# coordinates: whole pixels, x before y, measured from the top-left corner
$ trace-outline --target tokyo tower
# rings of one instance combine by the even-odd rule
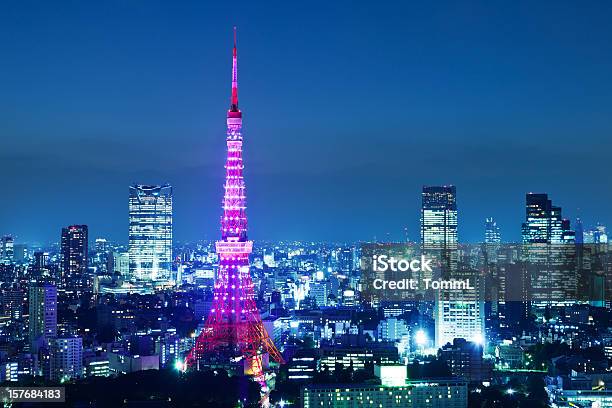
[[[226,138],[227,146],[226,173],[222,206],[223,212],[221,219],[221,240],[216,242],[216,251],[219,257],[219,266],[217,278],[214,286],[213,303],[204,328],[197,339],[194,347],[187,356],[185,364],[186,368],[197,367],[204,361],[244,361],[246,373],[250,374],[262,385],[262,389],[267,388],[264,378],[262,358],[266,353],[278,363],[282,363],[283,359],[264,327],[255,300],[255,295],[249,269],[249,255],[252,251],[253,242],[247,239],[246,195],[243,174],[242,148],[243,142],[242,129],[242,114],[238,106],[236,29],[234,26],[234,37],[231,104],[227,114],[227,129]]]

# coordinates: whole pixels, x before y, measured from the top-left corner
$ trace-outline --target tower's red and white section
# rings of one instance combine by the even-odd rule
[[[236,32],[234,27],[234,37],[231,105],[227,115],[227,144],[226,175],[224,187],[223,212],[221,219],[221,240],[216,242],[216,251],[219,256],[219,268],[214,290],[213,306],[207,319],[205,327],[197,339],[195,346],[188,355],[186,362],[187,367],[197,367],[201,361],[211,358],[218,361],[220,358],[242,356],[246,359],[251,373],[262,383],[263,377],[262,356],[267,353],[271,358],[280,363],[283,359],[264,327],[255,300],[254,290],[249,268],[249,255],[252,251],[252,243],[247,237],[246,199],[242,155],[243,138],[241,133],[242,125],[242,114],[238,107],[237,61]]]

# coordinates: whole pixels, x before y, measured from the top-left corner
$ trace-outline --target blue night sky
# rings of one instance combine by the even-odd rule
[[[420,191],[423,184],[456,184],[458,195],[460,241],[482,240],[485,216],[497,217],[505,240],[518,240],[524,215],[524,196],[527,191],[547,192],[568,218],[582,217],[587,226],[600,222],[612,226],[611,152],[612,118],[612,2],[547,1],[417,2],[201,2],[112,1],[100,2],[18,2],[0,4],[0,233],[13,233],[18,241],[58,241],[61,225],[88,223],[91,239],[100,236],[126,243],[128,186],[132,183],[171,183],[175,189],[175,239],[217,238],[224,171],[225,117],[230,95],[232,25],[238,25],[240,106],[244,113],[245,158],[251,237],[257,239],[357,240],[402,238],[405,227],[411,239],[418,239]]]

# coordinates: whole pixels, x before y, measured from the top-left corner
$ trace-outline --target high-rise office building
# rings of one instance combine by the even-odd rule
[[[328,305],[328,297],[330,293],[329,282],[313,282],[310,286],[309,296],[314,299],[318,307],[323,307]]]
[[[338,267],[341,272],[347,273],[353,270],[354,264],[354,254],[351,248],[340,248],[337,253],[338,263]]]
[[[89,255],[94,259],[90,259],[91,264],[95,269],[98,275],[112,273],[113,269],[113,265],[112,252],[109,251],[109,246],[107,240],[104,238],[96,238],[94,242],[94,251],[93,256]]]
[[[457,229],[458,223],[456,197],[456,187],[452,186],[423,186],[422,195],[421,220],[421,238],[422,250],[437,257],[442,267],[442,272],[447,274],[451,271],[456,270],[457,264]],[[430,273],[420,277],[430,279],[433,277]]]
[[[528,193],[526,196],[526,222],[522,224],[522,241],[526,244],[558,244],[573,243],[575,240],[575,232],[571,230],[569,220],[562,218],[562,208],[553,205],[547,194],[537,193]]]
[[[7,317],[11,319],[20,319],[22,316],[25,303],[25,295],[23,290],[17,285],[12,286],[2,290],[2,296],[1,296],[3,316]]]
[[[492,217],[488,217],[485,221],[485,247],[486,263],[497,263],[498,252],[501,246],[501,234],[498,226],[496,221]]]
[[[500,305],[504,305],[505,295],[505,275],[501,274],[499,269],[504,267],[499,265],[498,266],[499,254],[501,247],[501,234],[497,223],[493,217],[487,217],[485,220],[485,228],[483,252],[482,251],[485,270],[484,271],[485,299],[487,299],[485,306],[485,318],[489,325],[497,321],[500,315]]]
[[[34,259],[33,266],[40,269],[45,268],[49,265],[49,262],[50,256],[48,252],[36,251],[33,255]]]
[[[455,186],[424,186],[422,192],[421,227],[421,242],[425,248],[431,248],[451,252],[455,250],[457,246],[457,227],[458,223],[456,197],[456,190]]]
[[[583,244],[584,242],[584,227],[581,219],[580,218],[576,218],[575,227],[575,240],[576,244]]]
[[[14,252],[13,261],[17,264],[23,264],[28,263],[29,259],[29,255],[28,248],[27,244],[15,244],[14,247]]]
[[[105,253],[108,249],[108,243],[106,239],[104,238],[96,238],[95,243],[95,251],[99,253]]]
[[[458,268],[458,237],[457,233],[458,217],[455,186],[424,186],[422,193],[421,226],[421,243],[423,252],[438,259],[441,268],[439,278],[448,279],[452,278],[456,279],[465,278],[465,271]],[[435,294],[435,304],[434,311],[436,346],[441,347],[448,343],[452,343],[455,338],[482,341],[484,334],[484,305],[479,295],[480,291],[476,290],[472,293],[468,291],[454,294],[439,292]],[[420,278],[432,278],[435,276],[423,276]]]
[[[501,234],[498,226],[496,222],[493,217],[488,217],[485,221],[485,243],[490,244],[501,244]]]
[[[7,235],[0,238],[0,263],[12,263],[14,255],[14,241],[12,236]]]
[[[87,225],[73,225],[62,228],[61,241],[61,286],[68,295],[77,297],[85,291],[91,290],[92,286],[92,279],[88,272],[88,229]]]
[[[541,193],[526,193],[526,220],[522,225],[523,259],[527,263],[524,271],[529,287],[528,293],[524,300],[530,300],[532,306],[542,306],[554,303],[572,302],[576,300],[577,291],[576,254],[575,246],[576,234],[571,228],[569,220],[562,218],[562,211],[561,207],[553,205],[547,194]]]
[[[121,274],[121,275],[125,276],[129,275],[129,270],[130,260],[128,252],[112,252],[112,259],[113,263],[112,272]]]
[[[57,288],[53,285],[49,283],[33,283],[29,290],[29,335],[31,351],[36,354],[41,346],[47,346],[49,340],[55,338],[57,334]]]
[[[173,230],[172,226],[173,210],[173,194],[171,185],[132,185],[130,188],[129,199],[129,267],[131,278],[142,281],[166,281],[170,279],[172,270],[172,244]]]

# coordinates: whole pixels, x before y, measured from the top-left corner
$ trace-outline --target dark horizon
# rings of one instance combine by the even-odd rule
[[[460,242],[482,241],[486,216],[496,218],[504,241],[518,241],[525,216],[525,192],[545,192],[571,222],[579,215],[587,228],[599,222],[611,225],[609,180],[611,87],[612,50],[608,46],[612,5],[604,2],[577,5],[570,2],[547,4],[518,3],[501,7],[486,3],[419,5],[372,6],[368,3],[336,3],[295,9],[281,2],[266,8],[245,2],[214,6],[193,2],[177,6],[113,2],[102,4],[7,4],[0,6],[0,41],[4,62],[0,70],[0,172],[5,175],[0,213],[0,234],[13,234],[18,242],[58,242],[62,226],[87,223],[92,241],[96,236],[127,243],[128,189],[130,184],[171,184],[174,189],[174,236],[177,241],[218,238],[221,209],[226,112],[230,97],[232,26],[238,25],[240,105],[244,114],[245,166],[250,237],[256,240],[346,241],[403,239],[405,227],[411,240],[418,240],[421,185],[457,185]]]

